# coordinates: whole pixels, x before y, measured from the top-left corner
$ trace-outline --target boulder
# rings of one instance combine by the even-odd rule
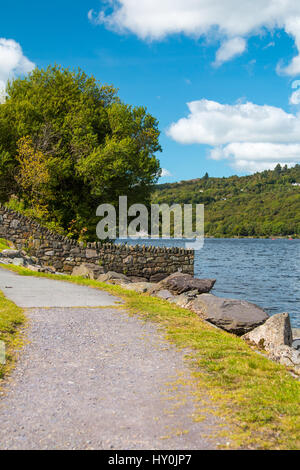
[[[189,308],[200,316],[200,317],[222,329],[240,336],[250,331],[264,323],[269,317],[265,311],[256,305],[242,300],[220,298],[210,294],[203,294],[198,296],[189,304]]]
[[[198,294],[207,293],[212,289],[216,281],[217,280],[205,279],[201,279],[195,278],[189,274],[185,274],[177,272],[169,276],[163,280],[158,283],[155,289],[157,291],[164,289],[169,290],[172,294],[179,295],[192,290],[197,290]]]
[[[92,279],[97,279],[98,276],[104,272],[104,269],[100,266],[95,265],[95,264],[84,263],[79,266],[75,266],[72,272],[72,275],[77,276],[81,276],[85,278]]]
[[[300,328],[292,328],[293,339],[300,339]]]
[[[300,351],[297,350],[289,346],[285,345],[281,345],[274,348],[270,353],[270,358],[275,361],[279,362],[281,364],[286,366],[291,369],[300,376]]]
[[[147,283],[148,281],[148,279],[144,277],[136,276],[128,276],[128,277],[132,283]]]
[[[262,325],[256,328],[250,332],[243,336],[243,339],[264,349],[267,351],[271,351],[281,345],[292,346],[292,331],[290,322],[290,318],[288,313],[280,313],[282,314],[277,314],[271,317]]]
[[[23,259],[25,258],[20,257],[16,257],[12,259],[12,264],[16,266],[26,266],[27,264],[25,260]]]
[[[41,267],[37,265],[28,265],[27,268],[28,269],[35,272],[40,272]]]
[[[168,277],[168,274],[166,273],[157,273],[155,274],[150,276],[150,282],[157,283],[163,280]]]
[[[53,274],[54,274],[56,273],[56,269],[52,266],[44,266],[40,269],[45,269],[46,271],[47,272]]]
[[[1,255],[5,257],[13,258],[18,257],[20,256],[20,252],[19,250],[11,249],[4,249],[3,251],[2,249]]]
[[[155,296],[164,300],[169,300],[174,298],[173,294],[169,291],[165,289],[164,289],[155,293]]]
[[[145,282],[131,282],[133,283],[128,283],[124,284],[124,288],[129,289],[127,290],[132,290],[139,293],[146,293],[152,290],[154,286],[154,284],[153,283]]]
[[[292,347],[295,349],[300,350],[300,328],[292,328],[293,340]]]
[[[197,297],[198,293],[197,289],[193,291],[190,291],[182,294],[178,296],[176,296],[171,299],[168,299],[173,303],[182,308],[189,308],[189,306],[193,300]]]
[[[0,256],[0,263],[3,264],[7,265],[12,264],[13,264],[13,259],[9,258],[5,258]]]
[[[125,275],[120,273],[112,272],[114,271],[110,271],[108,272],[100,275],[97,279],[99,282],[107,282],[113,284],[124,284],[131,283],[131,280]]]

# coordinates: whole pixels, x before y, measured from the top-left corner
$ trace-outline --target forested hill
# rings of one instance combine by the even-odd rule
[[[228,237],[238,236],[242,237],[296,236],[300,237],[300,164],[290,169],[277,165],[274,171],[270,170],[248,176],[241,177],[235,176],[219,178],[209,177],[208,174],[201,178],[177,183],[157,185],[153,188],[152,203],[184,204],[191,203],[205,203],[205,236]]]

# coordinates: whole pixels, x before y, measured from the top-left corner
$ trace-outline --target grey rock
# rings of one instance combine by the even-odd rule
[[[177,273],[172,274],[159,283],[156,288],[157,290],[166,289],[175,294],[179,295],[185,292],[193,290],[197,290],[198,294],[207,293],[212,289],[216,281],[209,279],[198,279],[189,274],[185,274],[177,272]]]
[[[290,322],[290,318],[288,313],[280,313],[282,314],[277,314],[271,317],[262,325],[256,328],[250,332],[243,336],[243,338],[251,343],[256,345],[266,350],[267,351],[271,351],[281,345],[292,346],[292,331]]]
[[[14,264],[12,265],[19,266],[23,266],[27,264],[24,259],[25,258],[13,258],[12,263]]]
[[[28,265],[27,268],[28,269],[35,272],[40,272],[41,268],[40,266],[36,265]]]
[[[108,282],[112,284],[127,283],[131,283],[131,280],[125,275],[120,273],[112,272],[114,271],[110,271],[108,272],[100,275],[97,279],[99,282]]]
[[[210,294],[203,294],[198,296],[190,303],[189,308],[199,315],[200,317],[213,324],[229,332],[239,335],[243,335],[264,323],[269,317],[266,312],[255,304],[240,300],[232,299],[220,298]]]
[[[174,298],[173,294],[169,291],[165,289],[156,292],[155,296],[162,299],[167,300],[173,299]]]
[[[290,368],[296,373],[300,375],[300,351],[298,351],[291,347],[286,345],[282,345],[274,348],[273,349],[270,354],[270,358],[275,361]]]
[[[86,258],[88,259],[97,257],[97,251],[93,249],[86,249]]]
[[[157,283],[163,280],[168,277],[168,274],[166,273],[157,273],[151,276],[150,277],[150,282]]]
[[[56,272],[55,268],[51,266],[45,266],[40,269],[44,270],[44,272],[49,272],[47,273],[55,274]]]
[[[54,256],[54,251],[52,250],[48,251],[46,251],[45,254],[45,256]]]
[[[182,294],[178,296],[173,297],[170,301],[178,306],[182,308],[189,308],[190,303],[195,299],[198,293],[197,289],[193,291],[190,291]]]
[[[300,339],[300,328],[292,328],[293,339]]]
[[[11,264],[13,263],[13,259],[9,258],[1,258],[0,256],[0,262],[1,264],[5,264],[6,265]]]
[[[104,271],[102,267],[93,264],[85,263],[84,263],[79,266],[75,266],[72,272],[72,275],[77,276],[82,276],[86,278],[92,279],[96,279]]]
[[[144,282],[148,283],[148,279],[144,277],[140,276],[128,276],[128,277],[132,283],[139,283]]]
[[[18,219],[15,219],[11,221],[11,227],[15,229],[19,226],[20,222]]]
[[[124,283],[124,286],[126,289],[133,290],[136,292],[141,293],[146,293],[152,290],[154,286],[154,284],[153,283],[145,282],[137,282],[133,283],[133,282],[131,283]]]
[[[18,250],[10,249],[6,249],[1,252],[2,256],[6,257],[13,258],[20,256],[20,251]]]
[[[293,340],[292,347],[298,350],[300,350],[300,328],[292,328],[292,329]]]

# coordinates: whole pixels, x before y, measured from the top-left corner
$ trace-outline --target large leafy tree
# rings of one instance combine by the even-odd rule
[[[56,66],[50,66],[44,70],[36,69],[26,77],[13,80],[7,86],[7,99],[0,106],[0,200],[5,203],[12,197],[22,200],[24,206],[34,208],[38,199],[41,206],[48,209],[43,215],[76,235],[86,228],[89,238],[93,238],[95,233],[95,212],[97,205],[103,202],[117,204],[119,195],[127,195],[129,202],[149,203],[151,185],[156,182],[160,174],[160,166],[155,154],[160,151],[158,123],[147,111],[144,107],[133,107],[124,103],[118,98],[117,91],[112,86],[100,85],[93,77],[89,77],[80,70],[76,72]],[[39,173],[47,177],[47,189],[44,183],[38,184]]]

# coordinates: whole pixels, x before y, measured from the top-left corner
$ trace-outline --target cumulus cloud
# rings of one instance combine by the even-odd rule
[[[216,160],[227,159],[231,166],[239,170],[250,171],[257,171],[275,167],[277,163],[292,165],[300,162],[300,114],[287,113],[283,109],[266,105],[262,106],[250,102],[229,105],[203,99],[188,103],[189,115],[172,124],[166,133],[174,140],[183,144],[205,144],[211,146],[210,157]]]
[[[251,172],[254,171],[259,171],[267,169],[273,169],[278,164],[291,166],[300,161],[300,144],[285,144],[263,143],[256,143],[246,142],[244,143],[232,143],[222,147],[214,148],[210,153],[210,157],[215,160],[228,159],[231,161],[232,166],[238,170]]]
[[[171,172],[164,168],[162,168],[161,177],[168,177],[172,176]]]
[[[215,65],[218,66],[227,61],[241,54],[245,51],[246,47],[246,42],[243,38],[237,37],[224,41],[221,46],[217,52],[216,56]]]
[[[223,1],[201,0],[106,0],[107,7],[98,12],[90,10],[88,14],[89,20],[95,23],[103,24],[108,28],[120,33],[129,32],[133,33],[143,40],[160,40],[169,35],[182,34],[193,37],[210,36],[212,31],[221,43],[221,49],[217,52],[216,63],[221,56],[220,63],[230,59],[244,51],[246,47],[245,38],[258,34],[265,29],[271,31],[276,28],[283,29],[294,38],[299,53],[286,68],[279,68],[280,72],[291,75],[300,74],[300,0],[229,0]]]
[[[19,43],[11,39],[0,38],[0,96],[3,102],[4,92],[7,80],[12,77],[19,74],[25,74],[31,71],[36,65],[28,59],[23,53],[22,49]]]
[[[297,80],[292,83],[292,89],[297,89],[298,87],[298,90],[294,91],[290,97],[289,101],[291,105],[296,105],[300,104],[300,80]]]
[[[289,100],[290,104],[296,105],[300,104],[300,89],[292,93],[292,95],[291,95]]]

